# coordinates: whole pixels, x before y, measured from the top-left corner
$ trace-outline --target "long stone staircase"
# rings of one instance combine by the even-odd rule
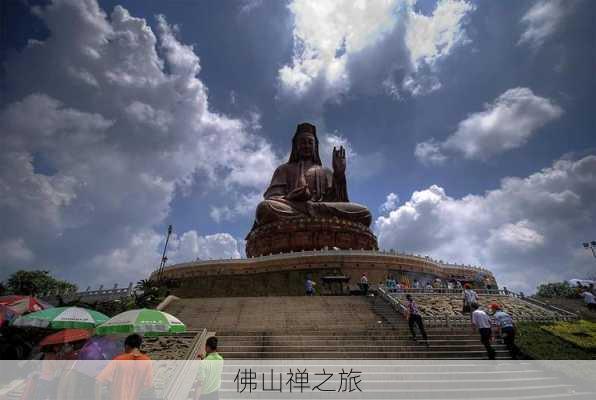
[[[428,346],[422,342],[418,333],[418,342],[411,339],[406,321],[386,301],[379,297],[345,296],[296,297],[201,298],[181,299],[170,304],[165,311],[172,313],[185,322],[191,331],[205,328],[216,333],[220,343],[220,352],[227,359],[486,359],[486,351],[479,341],[479,336],[468,327],[451,328],[447,327],[427,327]],[[495,343],[497,358],[504,359],[509,357],[503,344]]]
[[[578,382],[537,362],[511,361],[503,345],[496,344],[498,362],[489,362],[477,334],[468,327],[428,327],[428,345],[411,340],[406,320],[382,297],[318,297],[267,297],[179,299],[165,308],[184,321],[192,332],[205,328],[216,334],[220,342],[219,351],[225,359],[220,394],[221,399],[280,399],[284,398],[381,399],[407,398],[412,399],[457,399],[466,398],[500,400],[523,399],[594,399],[596,388],[590,380]],[[288,392],[288,373],[301,370],[310,372],[309,387],[304,391]],[[361,382],[358,392],[342,391],[340,374],[353,369]],[[330,392],[315,392],[313,387],[321,381],[316,374],[334,373]],[[254,378],[253,392],[246,393],[247,373]],[[575,372],[586,367],[572,364],[564,367]],[[280,391],[264,390],[276,384]]]

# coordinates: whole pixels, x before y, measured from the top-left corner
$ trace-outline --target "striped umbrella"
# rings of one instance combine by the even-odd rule
[[[137,309],[120,313],[98,327],[95,333],[100,334],[131,333],[179,333],[186,331],[186,326],[177,318],[167,313],[158,310],[150,309]]]
[[[109,319],[106,315],[96,311],[88,309],[76,307],[56,307],[28,314],[20,317],[13,321],[13,326],[24,327],[33,327],[57,329],[76,328],[93,328]]]

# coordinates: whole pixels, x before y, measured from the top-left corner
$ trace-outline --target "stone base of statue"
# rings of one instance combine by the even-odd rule
[[[262,225],[252,230],[246,237],[246,253],[249,258],[274,254],[296,252],[307,250],[331,249],[378,250],[377,239],[366,225],[337,218],[298,218]]]

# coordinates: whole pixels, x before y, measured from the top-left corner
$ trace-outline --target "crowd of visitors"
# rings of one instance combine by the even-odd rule
[[[423,280],[413,279],[413,281],[406,279],[400,281],[392,274],[388,274],[384,283],[385,288],[390,292],[397,293],[412,289],[428,292],[443,291],[447,290],[452,291],[460,291],[464,289],[464,285],[470,286],[468,284],[456,279],[442,279],[438,278]],[[305,296],[313,296],[317,293],[315,281],[309,273],[304,280]],[[361,294],[368,295],[370,291],[370,283],[367,273],[363,273],[357,283],[358,288]],[[483,288],[490,288],[488,287],[480,285]]]
[[[396,280],[395,275],[389,274],[386,279],[385,286],[389,292],[400,292],[409,289],[413,289],[428,292],[433,292],[439,290],[458,291],[463,289],[463,285],[461,281],[455,279],[447,280],[438,278],[427,280],[421,280],[415,279],[411,282],[407,279],[403,281]]]
[[[29,376],[26,387],[21,398],[25,400],[68,399],[89,398],[89,392],[97,400],[108,398],[114,400],[135,400],[141,398],[155,398],[153,375],[153,364],[150,357],[141,350],[143,339],[139,334],[131,334],[125,338],[123,351],[104,363],[91,361],[86,364],[79,361],[65,359],[62,345],[47,346],[43,350],[39,371]],[[200,360],[193,389],[195,399],[210,400],[218,400],[223,368],[223,358],[217,351],[217,337],[211,337],[206,340],[204,354],[197,355]]]
[[[504,311],[501,305],[494,303],[490,305],[490,311],[481,308],[479,303],[478,294],[467,282],[463,287],[462,303],[463,305],[462,314],[470,314],[472,329],[480,335],[480,340],[486,349],[489,360],[495,359],[496,353],[493,347],[494,341],[498,338],[502,339],[508,350],[512,358],[516,359],[520,353],[518,348],[515,343],[516,330],[513,319],[509,314]],[[405,307],[406,316],[411,334],[413,340],[417,341],[416,328],[417,327],[426,345],[428,346],[427,335],[424,327],[424,323],[421,312],[412,295],[408,293],[405,297],[406,298]],[[399,286],[395,284],[393,276],[388,276],[386,287],[390,290]],[[418,281],[414,281],[414,285],[418,287]]]
[[[518,348],[515,343],[516,329],[513,319],[509,314],[505,312],[499,304],[491,304],[490,308],[492,311],[492,317],[476,303],[472,303],[470,307],[472,311],[471,318],[472,329],[478,332],[480,336],[480,340],[486,349],[489,359],[494,360],[496,353],[492,345],[496,338],[500,337],[507,348],[512,358],[516,360],[520,353]]]

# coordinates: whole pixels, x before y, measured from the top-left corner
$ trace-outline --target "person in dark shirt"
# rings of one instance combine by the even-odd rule
[[[408,315],[407,316],[409,326],[412,336],[413,340],[416,340],[416,335],[414,327],[415,323],[419,329],[426,346],[428,346],[428,340],[421,315],[417,305],[410,294],[406,294],[407,304],[406,306]]]

